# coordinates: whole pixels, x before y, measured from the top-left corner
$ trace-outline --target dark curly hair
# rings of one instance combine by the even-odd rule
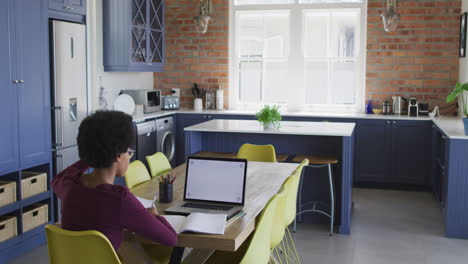
[[[80,125],[77,140],[80,159],[86,162],[90,167],[97,168],[109,168],[119,155],[126,152],[131,147],[135,137],[133,129],[132,120],[131,116],[122,112],[116,111],[97,111],[84,119]]]

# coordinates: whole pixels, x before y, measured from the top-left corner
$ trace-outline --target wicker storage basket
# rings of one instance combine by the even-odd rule
[[[2,242],[9,239],[14,237],[17,236],[17,218],[14,216],[0,216],[0,242]]]
[[[38,172],[31,172],[23,171],[22,173],[21,186],[21,195],[22,199],[47,191],[47,175],[46,173]]]
[[[48,222],[48,205],[46,204],[34,204],[34,205],[27,207],[23,213],[23,232],[25,232]]]
[[[16,201],[16,182],[0,181],[0,206],[4,206],[5,205],[10,204]]]

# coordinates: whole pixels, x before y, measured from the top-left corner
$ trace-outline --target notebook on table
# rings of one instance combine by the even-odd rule
[[[188,215],[192,213],[226,214],[228,219],[244,208],[243,207],[245,202],[245,192],[247,168],[247,160],[243,159],[231,159],[219,158],[197,157],[191,156],[187,158],[186,174],[186,178],[184,190],[184,200],[165,210],[166,213]]]

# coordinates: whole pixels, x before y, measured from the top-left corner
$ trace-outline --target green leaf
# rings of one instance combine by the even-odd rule
[[[457,83],[455,86],[455,87],[451,93],[447,96],[446,101],[448,103],[452,102],[462,93],[464,89],[468,89],[468,87],[467,83],[466,83],[462,85],[461,83]]]

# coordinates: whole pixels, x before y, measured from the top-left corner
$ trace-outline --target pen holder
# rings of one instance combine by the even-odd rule
[[[173,184],[168,184],[160,183],[159,186],[159,202],[164,203],[169,203],[173,201]]]

